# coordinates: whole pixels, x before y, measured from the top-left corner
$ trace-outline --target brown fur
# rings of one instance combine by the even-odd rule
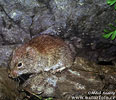
[[[36,37],[31,40],[23,45],[19,47],[14,50],[10,66],[11,68],[11,76],[13,76],[13,73],[17,74],[18,77],[20,75],[18,74],[31,73],[36,73],[41,71],[39,70],[54,70],[54,72],[58,71],[60,71],[56,69],[68,68],[71,67],[73,59],[73,57],[69,47],[63,40],[57,37],[48,35],[41,35],[38,37]],[[23,63],[23,67],[22,68],[18,68],[18,64],[19,62]]]
[[[59,38],[54,36],[54,37],[47,35],[41,35],[41,36],[34,38],[28,43],[30,46],[36,48],[38,52],[39,51],[41,53],[46,54],[50,53],[52,50],[56,50],[58,48],[62,46],[65,46],[66,45],[64,41],[63,40]]]

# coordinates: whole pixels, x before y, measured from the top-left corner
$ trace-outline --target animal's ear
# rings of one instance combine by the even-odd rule
[[[18,54],[16,52],[18,48],[19,47],[14,48],[14,50],[12,52],[10,58],[11,56],[10,61],[13,60],[14,60],[14,61],[18,59]],[[18,53],[19,53],[19,52],[18,51]]]
[[[20,46],[15,47],[12,53],[12,56],[16,56],[20,54],[18,53],[22,50],[18,49],[21,48],[21,44]]]
[[[37,51],[33,48],[31,47],[27,47],[26,50],[26,55],[30,57],[30,56],[33,57],[35,56]]]

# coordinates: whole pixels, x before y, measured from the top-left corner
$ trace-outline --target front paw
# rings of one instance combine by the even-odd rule
[[[64,67],[54,70],[52,70],[51,73],[54,74],[60,72],[60,73],[66,68]]]

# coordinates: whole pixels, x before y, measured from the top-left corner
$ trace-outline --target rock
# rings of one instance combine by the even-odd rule
[[[18,17],[14,20],[14,21],[8,18],[3,14],[2,16],[0,13],[0,21],[1,19],[0,23],[1,21],[0,25],[1,29],[0,27],[0,37],[3,39],[0,39],[1,41],[0,45],[1,44],[5,45],[12,44],[18,44],[23,43],[29,40],[30,38],[30,34],[28,33],[27,32],[24,28],[26,26],[22,25],[23,27],[23,28],[16,24],[15,20],[16,20],[17,22],[18,18]],[[19,15],[14,15],[17,16]],[[27,24],[29,25],[28,22]]]
[[[3,40],[1,36],[0,37],[0,45],[3,44]]]
[[[33,93],[35,94],[39,94],[44,97],[50,97],[48,96],[52,97],[54,97],[57,99],[65,100],[63,99],[69,100],[73,100],[72,97],[74,95],[87,95],[87,92],[92,90],[101,91],[104,86],[104,85],[101,80],[97,78],[98,76],[98,74],[83,71],[68,69],[70,70],[66,70],[60,73],[53,74],[55,75],[46,72],[31,76],[23,85],[23,88],[27,91],[31,91],[32,95]],[[99,84],[99,88],[98,86]]]
[[[28,31],[32,23],[32,18],[23,12],[16,10],[12,10],[10,13],[10,17],[12,18],[15,23],[16,21],[19,25],[20,23],[20,27]]]
[[[38,10],[38,12],[34,18],[33,19],[33,23],[31,27],[31,31],[32,29],[31,33],[32,35],[36,35],[40,33],[41,32],[46,31],[44,30],[49,30],[50,27],[53,27],[54,23],[54,16],[50,13],[48,9],[46,9],[41,12],[42,9],[41,8],[39,12]],[[54,30],[54,28],[51,29]],[[48,32],[47,31],[47,33],[48,33]],[[54,35],[55,35],[55,34],[54,33]]]
[[[6,45],[7,44],[20,44],[28,41],[29,39],[30,41],[30,34],[28,34],[26,33],[16,26],[17,27],[11,27],[11,29],[5,29],[7,28],[2,29],[2,36],[4,40],[4,44]]]
[[[40,33],[41,34],[46,34],[53,35],[57,35],[55,36],[59,35],[57,31],[54,29],[57,29],[53,26],[51,27],[50,27],[46,30]]]
[[[10,58],[12,52],[15,47],[16,46],[0,46],[0,66],[8,67],[8,65]]]
[[[60,73],[52,74],[48,72],[44,72],[33,75],[27,80],[25,82],[22,86],[27,91],[31,91],[30,93],[38,94],[44,97],[55,97],[56,99],[67,100],[73,100],[74,97],[79,96],[84,96],[82,97],[89,95],[88,93],[91,91],[107,91],[112,90],[110,91],[115,91],[116,87],[115,86],[116,82],[116,78],[115,73],[116,73],[115,66],[112,66],[98,65],[93,62],[90,62],[90,61],[86,59],[81,57],[77,57],[75,61],[73,66],[69,69],[65,70],[64,71]],[[103,94],[97,94],[99,96]]]
[[[74,64],[72,68],[72,69],[77,70],[79,70],[87,72],[100,73],[98,74],[103,73],[108,75],[112,74],[111,75],[116,73],[115,65],[101,65],[97,64],[94,62],[88,60],[88,59],[81,57],[76,57],[75,62],[74,60]]]
[[[113,65],[108,64],[110,65],[101,65],[97,64],[94,62],[82,57],[76,57],[74,64],[74,67],[73,65],[72,70],[82,71],[90,73],[98,74],[98,78],[100,78],[103,83],[101,83],[105,85],[104,86],[103,91],[115,91],[116,89],[115,85],[116,83],[116,67],[115,69],[116,65],[115,64]],[[86,77],[89,75],[85,76]]]

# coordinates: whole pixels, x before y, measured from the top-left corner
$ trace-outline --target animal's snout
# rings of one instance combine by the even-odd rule
[[[17,76],[17,71],[13,70],[8,70],[8,76],[11,78],[16,78]]]

